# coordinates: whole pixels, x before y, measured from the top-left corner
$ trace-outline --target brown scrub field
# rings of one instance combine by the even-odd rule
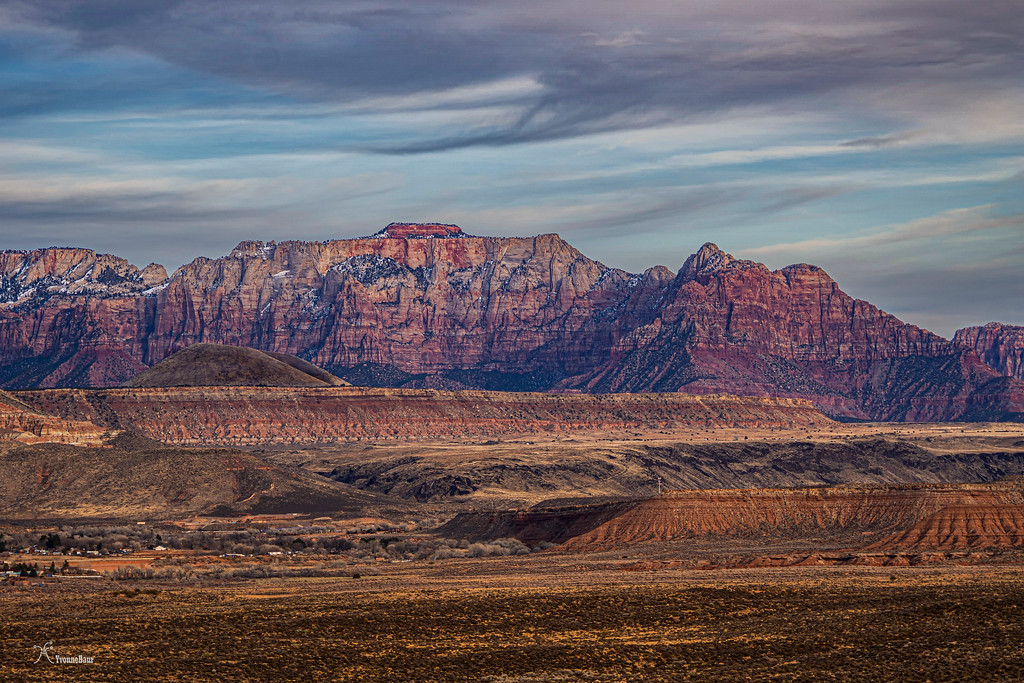
[[[1024,569],[1005,565],[886,568],[815,567],[776,569],[622,571],[622,564],[609,558],[541,554],[530,557],[464,559],[389,565],[375,576],[234,581],[197,585],[81,579],[5,588],[0,595],[0,680],[34,680],[475,681],[896,680],[1020,680],[1024,673]],[[50,640],[49,657],[91,656],[93,663],[33,663]]]

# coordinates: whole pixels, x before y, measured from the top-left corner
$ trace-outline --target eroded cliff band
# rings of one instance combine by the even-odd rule
[[[661,265],[635,275],[591,260],[556,235],[529,237],[468,237],[456,226],[441,224],[391,224],[376,237],[320,242],[243,242],[221,259],[197,258],[168,277],[158,265],[139,270],[122,259],[79,248],[0,252],[0,383],[5,387],[105,387],[119,384],[176,351],[203,341],[295,355],[355,384],[413,388],[609,392],[678,392],[801,397],[838,418],[869,420],[1015,420],[1024,416],[1024,383],[1011,376],[1016,365],[990,367],[964,339],[947,340],[850,297],[821,269],[804,263],[773,271],[758,263],[736,259],[709,243],[688,258],[676,274]]]

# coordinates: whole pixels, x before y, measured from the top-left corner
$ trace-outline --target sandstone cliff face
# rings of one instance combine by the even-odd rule
[[[974,349],[984,362],[1006,376],[1024,380],[1024,327],[1007,325],[999,323],[989,323],[982,327],[971,327],[958,330],[954,336],[954,341]]]
[[[969,350],[922,329],[905,323],[867,303],[847,296],[822,269],[803,263],[772,272],[762,264],[734,259],[709,243],[688,259],[674,280],[663,289],[662,302],[651,320],[618,340],[605,366],[583,378],[574,378],[563,384],[601,391],[631,391],[642,385],[648,389],[771,394],[809,397],[829,413],[853,418],[920,421],[988,417],[1012,417],[1024,408],[1018,385],[1007,386]]]
[[[600,352],[599,340],[572,337],[585,321],[617,303],[631,276],[591,261],[553,234],[530,238],[397,239],[373,238],[317,243],[287,242],[279,244],[242,243],[228,257],[216,260],[200,259],[180,269],[156,295],[155,314],[144,361],[149,362],[198,341],[240,345],[299,355],[331,371],[369,364],[401,373],[420,374],[452,370],[516,373],[576,374],[593,364],[591,352]]]
[[[757,263],[737,260],[708,244],[688,259],[677,275],[662,266],[634,275],[590,260],[556,235],[521,238],[466,237],[457,227],[438,224],[393,224],[371,238],[322,242],[244,242],[220,259],[198,258],[161,282],[157,266],[140,272],[121,260],[83,250],[5,251],[0,262],[6,295],[0,301],[0,383],[4,386],[112,386],[184,347],[202,341],[297,355],[357,384],[452,389],[458,388],[766,394],[809,398],[832,414],[865,419],[1008,419],[1024,413],[1023,384],[1006,383],[970,351],[848,296],[818,267],[798,265],[774,272]]]
[[[142,361],[146,322],[153,299],[146,296],[147,290],[167,277],[163,267],[153,264],[141,271],[123,259],[85,249],[53,248],[30,251],[0,251],[0,376],[5,386],[112,385],[146,368]]]

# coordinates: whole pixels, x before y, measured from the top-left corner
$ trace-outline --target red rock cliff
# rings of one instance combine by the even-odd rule
[[[974,349],[987,364],[1004,375],[1024,380],[1024,327],[1007,325],[999,323],[989,323],[982,327],[970,327],[959,330],[955,333],[954,341]]]
[[[350,387],[310,388],[282,387],[224,387],[138,388],[98,390],[59,389],[18,393],[18,398],[31,404],[34,409],[68,417],[84,417],[109,427],[136,430],[153,439],[181,445],[231,445],[332,443],[337,441],[482,436],[634,429],[662,429],[671,427],[810,428],[832,423],[808,402],[799,400],[724,396],[688,396],[677,394],[592,396],[468,391],[458,392]]]
[[[760,263],[735,259],[712,244],[706,244],[688,260],[673,281],[662,289],[661,302],[645,322],[617,339],[606,365],[584,378],[572,378],[563,384],[594,390],[632,391],[642,386],[648,389],[772,394],[810,397],[829,413],[864,419],[943,420],[954,418],[988,418],[1019,415],[1024,408],[1024,395],[1019,384],[1008,386],[971,351],[920,328],[905,323],[866,302],[848,297],[822,269],[802,263],[773,272]]]
[[[1024,385],[999,376],[970,351],[846,295],[822,270],[805,264],[772,271],[760,264],[735,259],[709,243],[687,260],[678,274],[660,266],[635,275],[590,260],[556,235],[521,238],[466,237],[457,227],[440,224],[393,224],[372,238],[320,242],[242,242],[225,258],[198,258],[165,279],[156,265],[140,271],[120,259],[80,249],[54,249],[0,254],[0,382],[5,386],[110,386],[124,381],[141,369],[196,341],[237,345],[301,356],[354,383],[413,387],[609,391],[687,391],[806,397],[832,414],[874,419],[1011,419],[1024,413]]]

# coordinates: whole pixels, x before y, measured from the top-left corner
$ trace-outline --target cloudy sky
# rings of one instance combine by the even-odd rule
[[[527,235],[556,231],[591,257],[633,272],[659,263],[675,269],[705,241],[775,267],[802,261],[823,266],[850,293],[941,334],[994,319],[1024,325],[1024,9],[1018,0],[792,0],[664,0],[352,1],[0,0],[0,249],[75,244],[173,268],[199,255],[220,256],[242,239],[327,239],[368,235],[391,221],[453,221],[474,235]]]

